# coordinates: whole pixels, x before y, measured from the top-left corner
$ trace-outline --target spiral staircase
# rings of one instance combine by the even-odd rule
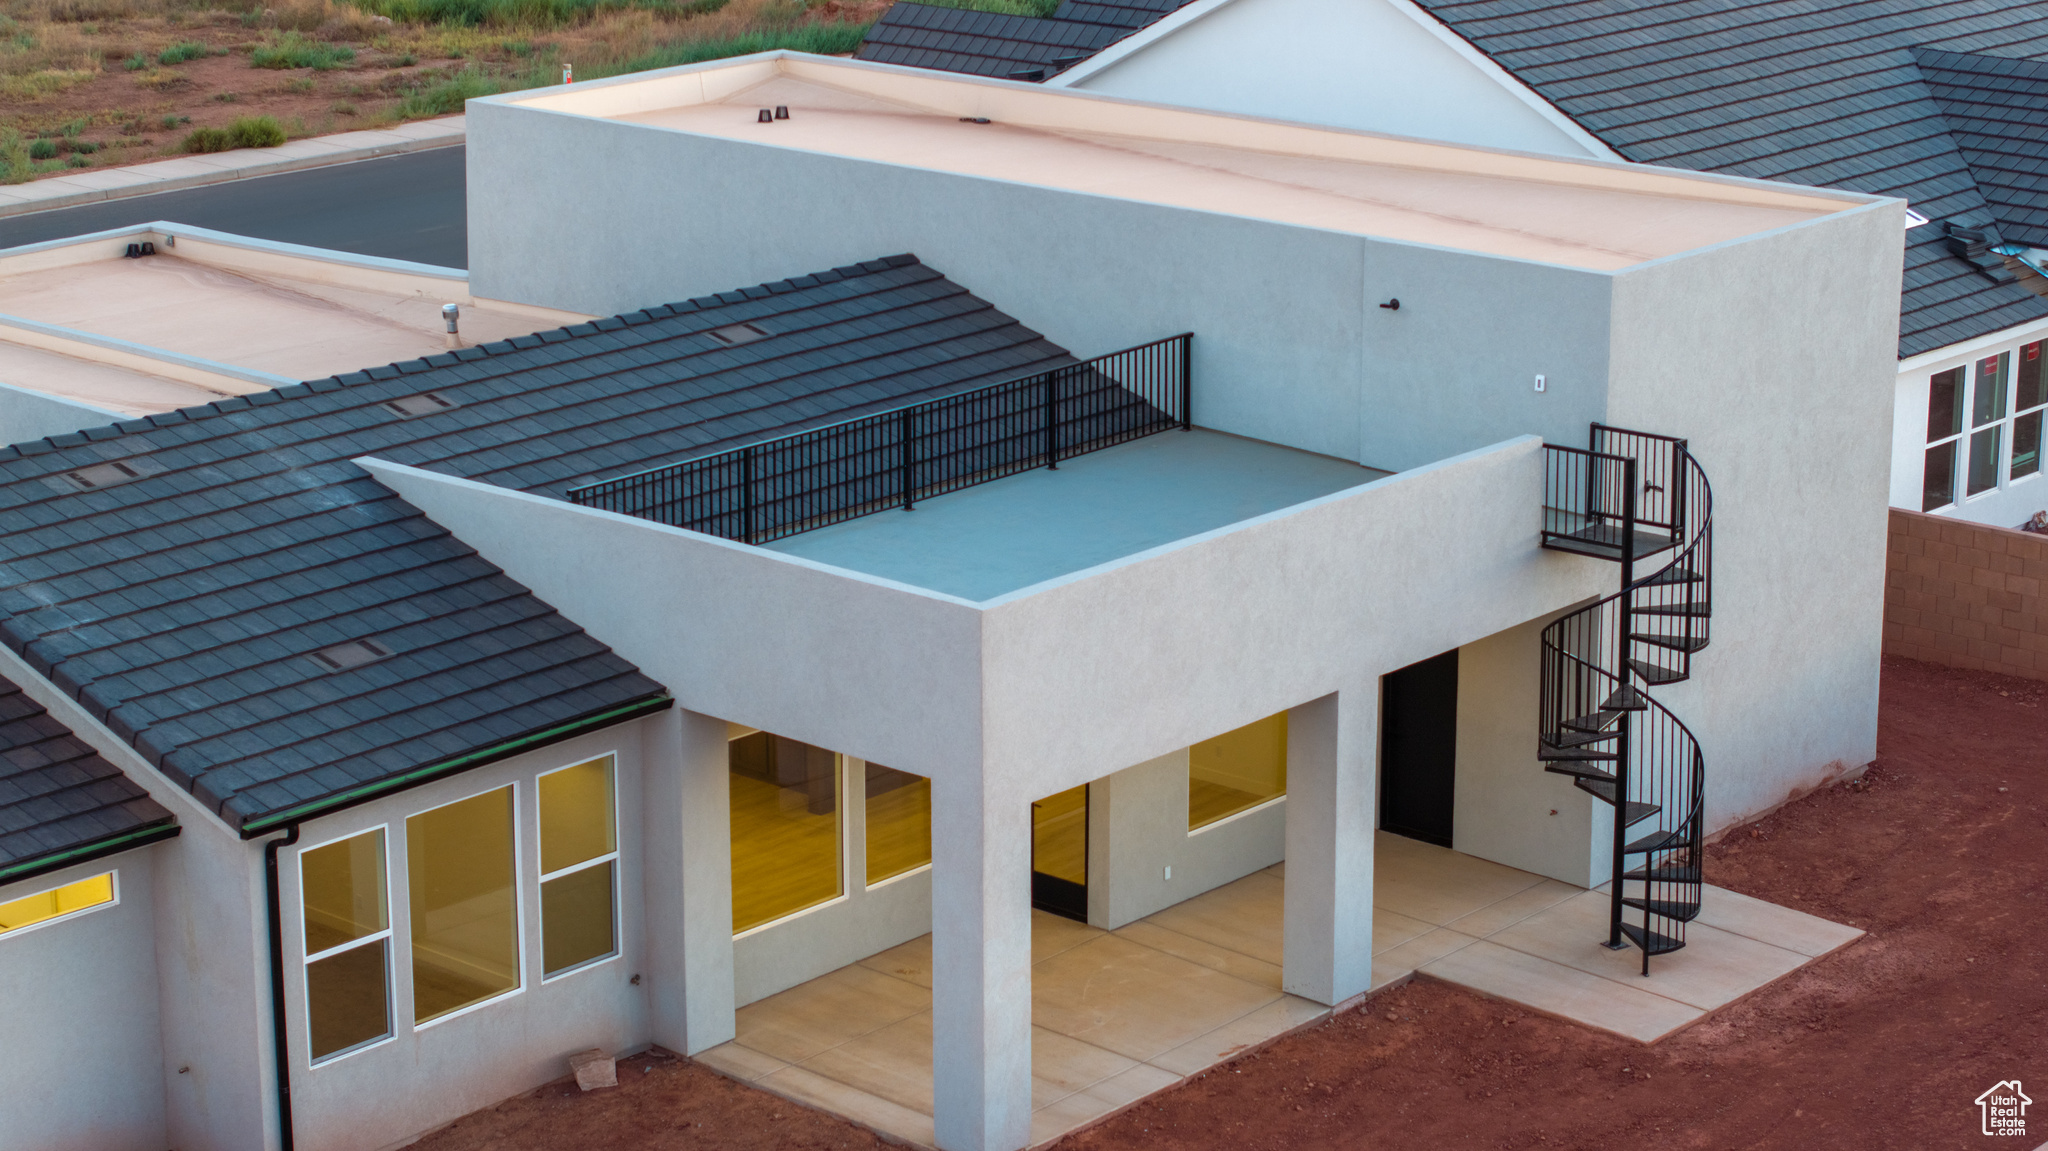
[[[1690,678],[1693,658],[1708,644],[1711,600],[1711,488],[1682,439],[1593,424],[1587,450],[1546,445],[1545,520],[1541,546],[1616,562],[1621,590],[1550,624],[1542,634],[1539,754],[1544,770],[1572,777],[1576,786],[1615,808],[1609,948],[1634,945],[1643,952],[1643,975],[1649,974],[1649,958],[1685,947],[1685,925],[1699,914],[1702,892],[1704,763],[1693,733],[1651,695],[1652,690]]]

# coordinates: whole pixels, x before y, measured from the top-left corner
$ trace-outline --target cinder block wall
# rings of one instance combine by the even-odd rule
[[[2042,592],[2048,581],[2048,536],[1892,508],[1890,512],[1885,600],[1883,652],[1949,666],[1984,670],[2037,679],[2048,679],[2048,599]]]

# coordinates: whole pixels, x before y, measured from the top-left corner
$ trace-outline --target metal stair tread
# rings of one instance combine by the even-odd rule
[[[1654,686],[1683,681],[1689,677],[1689,671],[1660,665],[1637,659],[1631,657],[1628,661],[1631,668],[1647,683]]]
[[[1622,904],[1664,918],[1687,922],[1696,918],[1700,911],[1700,902],[1696,899],[1690,901],[1654,899],[1629,896],[1622,899]]]
[[[1603,707],[1602,710],[1562,721],[1561,727],[1581,732],[1600,732],[1608,728],[1626,709],[1617,708],[1609,709]]]
[[[1678,604],[1676,605],[1655,605],[1635,607],[1631,610],[1637,615],[1670,616],[1700,618],[1709,618],[1711,614],[1710,606],[1706,604]]]
[[[1652,931],[1646,927],[1624,921],[1620,926],[1623,933],[1631,942],[1650,955],[1666,954],[1682,949],[1685,945],[1683,940]]]
[[[1632,826],[1663,811],[1661,805],[1630,800],[1625,803],[1622,814],[1624,826]],[[1587,779],[1582,777],[1574,781],[1575,786],[1610,804],[1614,803],[1616,783]]]
[[[1625,872],[1623,876],[1624,880],[1666,882],[1700,883],[1702,877],[1699,869],[1687,864],[1660,864],[1653,867],[1638,867]]]
[[[1606,782],[1611,784],[1616,780],[1616,776],[1588,763],[1559,762],[1546,764],[1543,770],[1553,773],[1572,777]]]
[[[1637,632],[1630,635],[1631,640],[1646,643],[1680,652],[1693,653],[1706,647],[1708,642],[1705,638],[1695,637],[1667,636],[1650,633]]]
[[[1683,835],[1678,831],[1668,831],[1658,830],[1625,845],[1623,849],[1623,855],[1648,853],[1670,848],[1683,842]]]
[[[1648,705],[1644,696],[1632,686],[1624,685],[1605,699],[1601,705],[1602,711],[1645,711]]]
[[[1582,747],[1591,744],[1618,738],[1621,733],[1617,730],[1596,730],[1570,729],[1568,724],[1566,730],[1550,733],[1543,737],[1543,743],[1548,746],[1566,749]]]
[[[1611,761],[1618,758],[1617,752],[1580,748],[1557,748],[1539,739],[1539,760],[1546,762],[1585,761]]]

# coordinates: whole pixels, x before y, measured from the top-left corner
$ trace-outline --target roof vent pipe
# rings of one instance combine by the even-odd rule
[[[441,312],[445,325],[445,343],[447,348],[456,349],[463,346],[459,333],[459,306],[453,303],[443,304]]]
[[[763,108],[758,111],[757,120],[758,123],[770,123],[773,119],[773,114],[771,110],[767,108]]]
[[[778,105],[774,107],[773,116],[774,120],[786,120],[790,118],[788,106],[784,105]]]

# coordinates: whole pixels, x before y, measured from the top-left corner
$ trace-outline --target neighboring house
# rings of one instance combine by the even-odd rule
[[[1062,0],[1050,17],[1038,18],[915,3],[908,0],[892,5],[870,29],[856,52],[857,59],[1025,81],[1041,81],[1085,60],[1107,46],[1173,12],[1187,0],[1136,0],[1132,2],[1099,2],[1095,0]]]
[[[1978,0],[1936,5],[1897,0],[1818,8],[1790,1],[1605,5],[1555,0],[1200,0],[1047,76],[1046,84],[1215,110],[1544,153],[1612,158],[1904,198],[1910,202],[1891,456],[1893,505],[2013,527],[2048,506],[2048,484],[2040,480],[2043,412],[2048,406],[2039,360],[2048,330],[2048,160],[2048,13],[2030,0]],[[922,66],[981,72],[957,62],[877,56]]]
[[[55,989],[0,1025],[0,1148],[384,1148],[561,1074],[579,1049],[711,1051],[734,1038],[738,1009],[930,934],[931,1138],[948,1151],[1012,1151],[1033,1140],[1032,909],[1115,928],[1285,861],[1283,989],[1327,1009],[1374,988],[1375,830],[1385,828],[1586,890],[1616,878],[1611,941],[1668,957],[1703,907],[1703,836],[1874,755],[1886,468],[1838,447],[1880,437],[1889,417],[1903,207],[1895,200],[1703,174],[1379,137],[886,66],[777,53],[471,102],[471,277],[444,286],[486,314],[552,316],[545,330],[76,430],[9,392],[0,413],[46,430],[0,453],[0,673],[20,689],[0,805],[0,986]],[[115,270],[137,283],[188,258],[164,250]],[[174,360],[43,332],[167,369]],[[548,157],[614,153],[630,162],[562,166]],[[387,308],[432,314],[422,287]]]

